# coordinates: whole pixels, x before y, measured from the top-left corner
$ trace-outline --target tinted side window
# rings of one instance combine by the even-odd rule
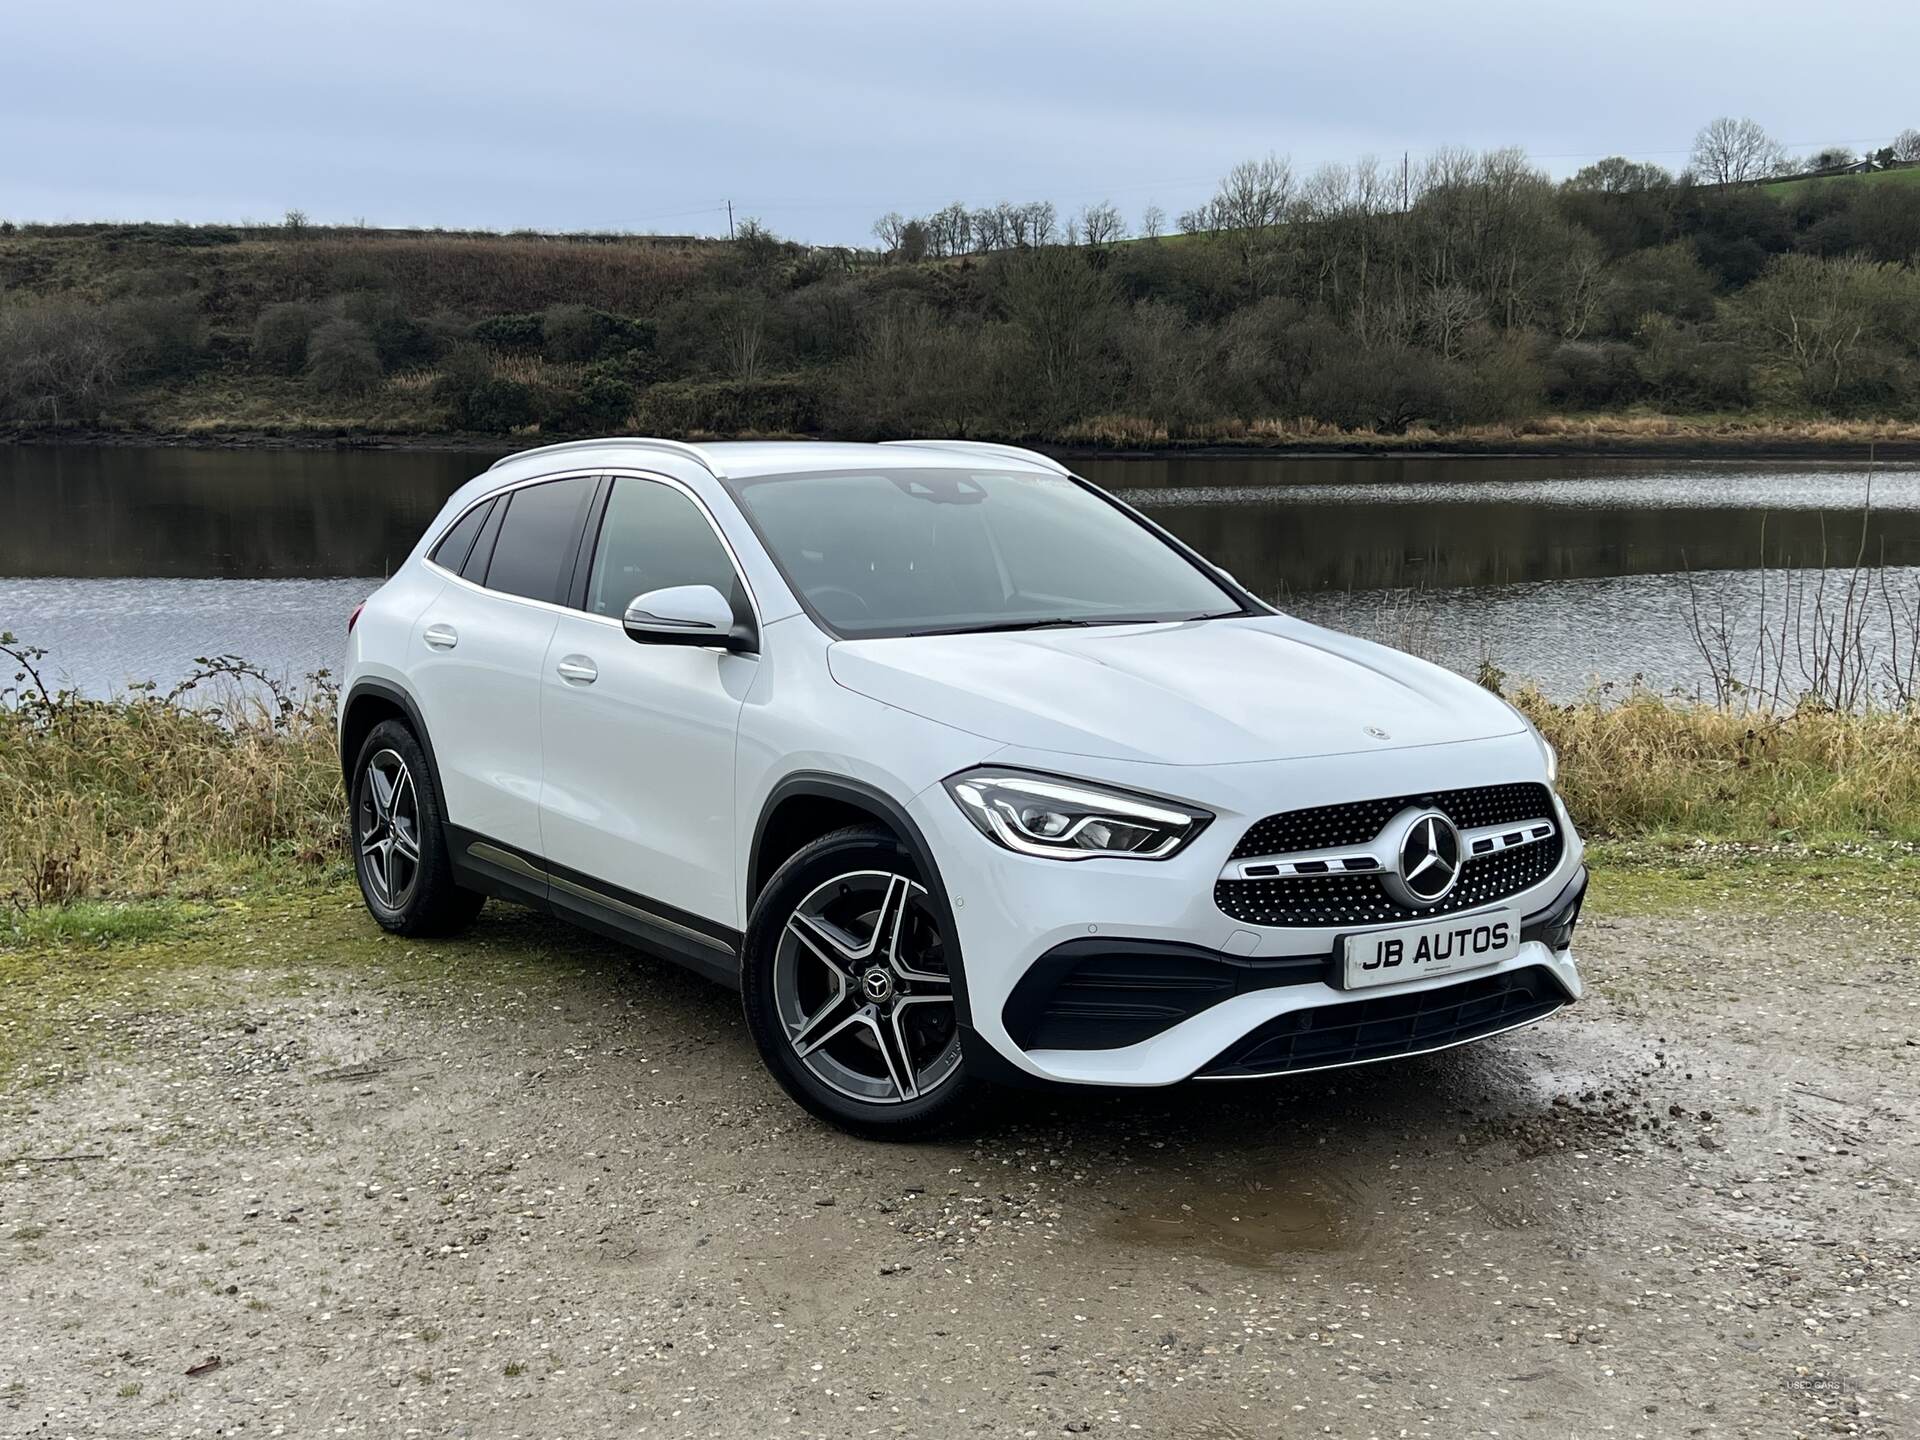
[[[530,486],[512,492],[504,501],[506,510],[487,570],[485,583],[489,589],[549,602],[558,602],[571,575],[580,529],[596,485],[592,478],[582,477]]]
[[[470,508],[447,532],[431,552],[430,558],[448,570],[459,573],[472,549],[473,542],[487,518],[495,501],[489,500]]]
[[[488,563],[507,507],[504,500],[496,499],[490,503],[490,512],[460,572],[464,578],[477,584],[484,583]]]
[[[738,613],[745,604],[730,557],[696,503],[671,487],[644,480],[623,478],[616,481],[608,501],[588,584],[586,607],[591,613],[619,617],[635,596],[654,589],[693,584],[710,585],[729,598]]]

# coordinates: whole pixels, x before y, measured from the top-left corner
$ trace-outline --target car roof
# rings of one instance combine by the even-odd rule
[[[569,467],[590,468],[596,464],[631,465],[643,457],[654,466],[669,456],[694,464],[719,479],[755,479],[778,475],[866,469],[959,468],[990,463],[996,468],[1068,473],[1059,462],[1033,451],[1010,446],[956,440],[868,443],[817,441],[732,441],[698,444],[639,437],[610,437],[602,439],[565,442],[510,455],[495,463],[493,471],[512,470],[514,479],[539,470],[552,461],[563,459]]]

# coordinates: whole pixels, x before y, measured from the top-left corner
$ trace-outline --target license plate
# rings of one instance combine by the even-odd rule
[[[1385,985],[1488,966],[1512,957],[1520,946],[1520,918],[1517,910],[1503,909],[1345,937],[1344,985],[1347,990]]]

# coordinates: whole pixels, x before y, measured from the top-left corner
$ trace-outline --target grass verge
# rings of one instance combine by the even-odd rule
[[[0,934],[91,944],[154,938],[191,917],[190,909],[113,902],[207,900],[239,892],[350,879],[344,841],[345,803],[335,751],[332,692],[324,687],[299,697],[257,688],[202,705],[191,688],[94,701],[26,689],[0,712],[0,903],[20,918],[0,921]],[[1835,864],[1902,865],[1920,842],[1920,715],[1910,712],[1841,713],[1808,706],[1782,714],[1745,713],[1639,693],[1562,705],[1524,688],[1512,696],[1561,754],[1560,789],[1580,829],[1633,867],[1695,863],[1704,844],[1749,867],[1766,855],[1830,856]],[[218,680],[247,681],[247,667],[231,664],[213,669]],[[12,641],[10,652],[30,666],[36,654]]]
[[[1920,714],[1904,711],[1845,713],[1811,706],[1770,714],[1669,700],[1646,692],[1631,693],[1622,700],[1556,704],[1534,689],[1522,688],[1510,697],[1556,747],[1561,759],[1560,790],[1580,829],[1593,837],[1683,844],[1698,840],[1741,843],[1840,845],[1873,841],[1920,842]]]

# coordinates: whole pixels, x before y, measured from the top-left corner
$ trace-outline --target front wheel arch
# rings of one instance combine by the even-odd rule
[[[747,866],[744,913],[749,919],[760,894],[784,861],[816,839],[855,824],[875,825],[889,832],[906,853],[928,889],[939,920],[949,936],[959,937],[953,910],[930,845],[903,805],[876,787],[854,779],[825,772],[796,772],[780,781],[768,795],[757,820]],[[954,977],[956,1018],[964,1031],[971,1031],[971,1014],[964,975],[964,949]],[[812,831],[794,843],[795,832],[780,829],[782,817],[795,815],[797,807],[807,807],[815,818],[813,823],[799,828]]]

